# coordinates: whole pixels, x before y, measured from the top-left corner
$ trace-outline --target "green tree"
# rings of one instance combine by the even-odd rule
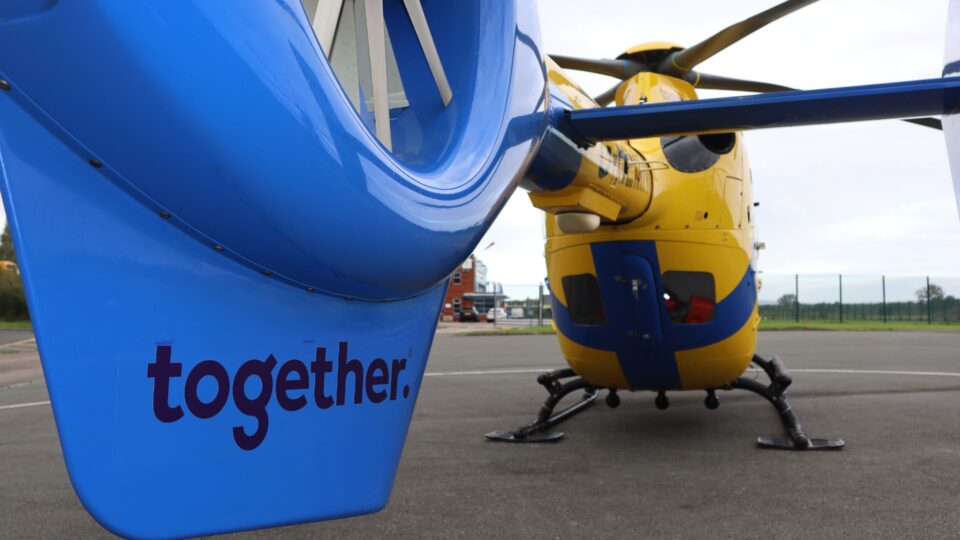
[[[0,270],[0,320],[12,321],[29,319],[29,315],[22,282],[16,268]],[[16,262],[16,258],[8,223],[0,236],[0,260]]]
[[[931,283],[929,286],[929,293],[931,301],[939,301],[945,299],[945,293],[942,287],[936,284]],[[923,303],[927,301],[928,287],[922,287],[916,290],[915,294],[919,302]]]
[[[796,295],[792,294],[785,294],[778,298],[777,303],[781,308],[786,308],[793,307],[796,302]]]
[[[6,223],[2,235],[0,235],[0,260],[16,262],[16,257],[9,228],[9,223]]]

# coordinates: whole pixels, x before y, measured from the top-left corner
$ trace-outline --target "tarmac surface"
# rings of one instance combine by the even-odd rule
[[[535,382],[536,372],[564,365],[553,336],[460,337],[440,335],[435,343],[389,506],[377,515],[240,534],[230,538],[843,538],[943,538],[960,536],[960,334],[886,333],[763,332],[760,338],[760,354],[780,356],[795,376],[790,398],[810,436],[842,436],[848,448],[832,452],[793,452],[757,449],[756,436],[782,433],[772,407],[757,396],[741,392],[721,393],[721,407],[714,412],[704,408],[702,392],[673,393],[669,411],[655,410],[652,393],[625,394],[619,409],[608,409],[602,402],[557,428],[568,434],[561,443],[532,445],[485,442],[484,432],[515,427],[531,420],[546,394]],[[0,538],[110,537],[84,512],[67,478],[35,351],[22,351],[24,336],[0,335],[0,391]]]

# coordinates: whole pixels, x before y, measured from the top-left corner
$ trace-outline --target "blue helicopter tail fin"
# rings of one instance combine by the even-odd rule
[[[390,302],[368,302],[304,291],[261,274],[199,242],[123,192],[9,100],[1,100],[3,191],[61,442],[71,480],[86,508],[102,525],[126,537],[180,537],[373,512],[386,505],[424,369],[445,287],[439,286],[412,298]]]
[[[124,537],[182,537],[349,516],[376,511],[387,503],[439,314],[448,274],[467,257],[505,203],[547,122],[543,109],[545,81],[533,2],[432,2],[426,6],[434,40],[444,54],[455,99],[442,109],[435,81],[401,1],[383,2],[393,47],[400,54],[409,105],[395,122],[398,150],[391,156],[360,120],[317,42],[299,0],[235,3],[124,0],[97,2],[0,2],[0,181],[68,472],[82,503],[101,524]]]

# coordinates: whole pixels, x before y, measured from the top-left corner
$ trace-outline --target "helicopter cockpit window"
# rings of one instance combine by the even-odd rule
[[[675,323],[686,324],[697,324],[708,323],[714,319],[716,300],[714,276],[710,273],[704,272],[669,271],[663,274],[664,298],[670,320]]]
[[[590,274],[575,275],[563,277],[562,281],[567,303],[567,308],[573,323],[579,325],[597,326],[606,324],[606,317],[597,276]]]

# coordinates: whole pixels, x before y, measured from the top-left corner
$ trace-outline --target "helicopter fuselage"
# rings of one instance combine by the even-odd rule
[[[548,194],[530,193],[534,205],[546,210],[546,258],[554,321],[562,352],[571,368],[592,385],[614,389],[643,390],[710,389],[724,386],[744,372],[754,355],[759,321],[750,171],[739,132],[600,142],[587,149],[568,187]],[[682,79],[642,72],[627,81],[617,93],[618,105],[696,99],[694,88]],[[575,108],[589,106],[589,99],[563,72],[548,62],[552,91]],[[577,217],[605,212],[597,226],[577,226]],[[648,199],[643,209],[631,201]]]

